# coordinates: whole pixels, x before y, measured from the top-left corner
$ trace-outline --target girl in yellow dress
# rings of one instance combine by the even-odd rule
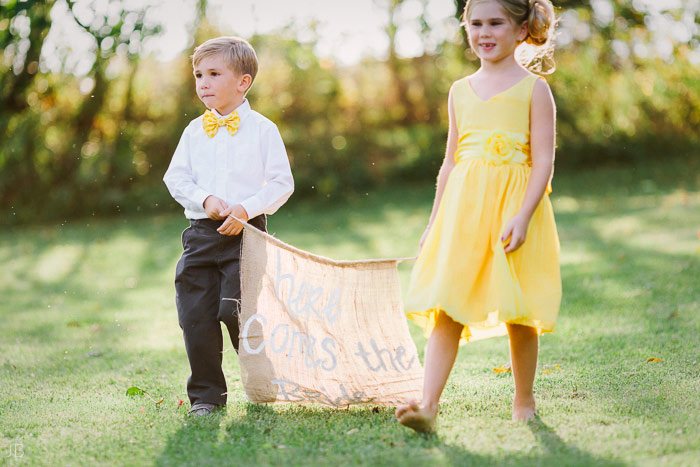
[[[515,390],[512,415],[514,420],[531,420],[535,414],[533,386],[537,362],[539,334],[553,331],[561,300],[561,285],[558,256],[559,242],[549,196],[555,145],[555,106],[550,89],[545,80],[529,71],[551,59],[551,39],[555,23],[554,10],[550,0],[469,0],[465,6],[464,20],[471,46],[482,62],[477,72],[454,83],[448,96],[449,128],[446,155],[438,176],[435,201],[428,226],[421,240],[421,250],[413,270],[405,306],[408,316],[424,328],[429,338],[426,349],[423,399],[421,403],[414,401],[396,410],[399,422],[417,431],[432,431],[437,416],[439,399],[452,368],[460,342],[508,333]],[[524,61],[522,51],[536,52]]]

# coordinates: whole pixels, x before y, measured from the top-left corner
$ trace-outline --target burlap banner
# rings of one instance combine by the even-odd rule
[[[241,266],[242,301],[239,357],[244,388],[248,399],[255,403],[272,402],[316,403],[337,407],[366,403],[393,406],[411,399],[421,400],[422,372],[415,345],[410,336],[402,305],[396,265],[399,260],[335,261],[299,250],[247,225],[244,230]]]

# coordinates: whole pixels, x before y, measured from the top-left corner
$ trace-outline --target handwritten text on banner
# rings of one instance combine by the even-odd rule
[[[421,400],[422,372],[415,346],[410,336],[402,306],[395,260],[378,260],[354,262],[330,260],[299,250],[246,225],[244,232],[241,268],[242,297],[240,345],[239,354],[243,383],[247,397],[254,402],[310,402],[339,407],[355,404],[396,405],[411,399]]]

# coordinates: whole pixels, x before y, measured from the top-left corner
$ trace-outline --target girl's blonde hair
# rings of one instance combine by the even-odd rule
[[[496,0],[514,23],[520,25],[527,21],[527,35],[523,42],[516,50],[516,58],[519,63],[533,72],[544,74],[553,73],[555,66],[553,55],[554,49],[553,35],[556,23],[556,19],[553,5],[550,0]],[[473,7],[478,4],[494,0],[467,0],[463,15],[463,25],[468,25]]]

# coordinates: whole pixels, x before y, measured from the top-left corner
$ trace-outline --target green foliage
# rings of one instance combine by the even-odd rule
[[[700,123],[700,86],[695,78],[697,66],[689,61],[691,49],[688,45],[678,44],[674,54],[668,61],[655,57],[641,58],[633,54],[622,56],[615,54],[610,46],[610,40],[622,40],[629,44],[651,40],[647,33],[639,24],[639,15],[616,3],[621,15],[615,20],[616,30],[607,26],[593,31],[585,42],[576,42],[557,53],[557,71],[549,79],[558,107],[558,167],[570,168],[604,164],[642,164],[659,157],[677,157],[693,159],[700,163],[696,156],[700,140],[696,129]],[[586,9],[580,12],[580,19],[586,22],[594,21]]]
[[[146,211],[155,212],[177,208],[161,181],[184,126],[205,109],[195,96],[188,50],[172,63],[160,63],[140,56],[144,39],[160,32],[156,26],[144,24],[144,11],[121,5],[113,19],[96,7],[92,18],[74,17],[94,46],[94,62],[87,76],[42,72],[39,57],[43,40],[49,30],[52,2],[5,2],[0,15],[0,39],[6,60],[0,63],[0,219],[7,224]],[[279,126],[290,156],[297,187],[295,198],[332,198],[365,192],[384,183],[434,179],[443,157],[447,130],[447,96],[451,82],[474,71],[479,63],[467,56],[464,43],[446,41],[433,53],[410,59],[398,57],[393,49],[386,60],[367,59],[351,68],[314,55],[315,42],[298,43],[293,30],[287,28],[278,33],[251,38],[262,66],[249,96],[253,107]],[[678,44],[667,59],[616,52],[615,44],[652,46],[655,37],[644,26],[647,13],[627,2],[610,1],[616,16],[613,22],[601,23],[588,2],[558,2],[558,13],[574,19],[590,34],[573,40],[556,52],[558,70],[548,78],[558,106],[558,172],[576,170],[587,166],[644,164],[658,157],[697,160],[700,118],[700,85],[696,77],[697,38]],[[191,34],[198,42],[219,34],[202,18],[207,3],[201,0]],[[386,30],[392,42],[397,29],[389,25]],[[392,14],[401,2],[393,1],[388,4]],[[17,51],[28,45],[25,57]],[[666,14],[676,18],[681,13],[673,11]],[[67,2],[71,13],[77,3]],[[456,13],[464,2],[456,2]]]
[[[133,83],[143,39],[158,33],[160,27],[144,25],[144,10],[129,10],[123,5],[117,10],[118,16],[97,7],[88,10],[91,16],[86,21],[74,13],[75,2],[69,1],[68,6],[78,26],[84,29],[87,38],[94,41],[94,61],[88,74],[83,80],[69,74],[53,74],[40,72],[39,57],[44,39],[50,28],[50,16],[53,2],[10,2],[0,17],[0,41],[6,45],[4,52],[6,60],[0,68],[3,83],[0,110],[0,133],[4,142],[0,149],[0,200],[4,217],[11,223],[47,218],[56,219],[118,209],[125,196],[125,186],[144,168],[131,159],[137,139],[131,129],[141,116],[131,111],[134,106]],[[27,43],[29,52],[21,53]]]
[[[258,52],[263,68],[249,96],[253,107],[276,122],[280,128],[292,162],[297,188],[297,195],[317,194],[326,197],[363,189],[396,177],[423,177],[426,165],[435,171],[444,152],[446,108],[445,98],[451,80],[441,73],[449,66],[445,57],[425,56],[395,63],[396,71],[389,63],[367,60],[352,68],[339,68],[332,61],[319,59],[313,53],[313,44],[301,44],[294,40],[281,37],[267,36],[253,38],[252,43]],[[407,92],[402,97],[393,85],[397,79],[404,83]]]
[[[135,386],[131,386],[133,387],[129,387],[126,391],[126,395],[129,396],[140,396],[145,394],[144,390]]]

